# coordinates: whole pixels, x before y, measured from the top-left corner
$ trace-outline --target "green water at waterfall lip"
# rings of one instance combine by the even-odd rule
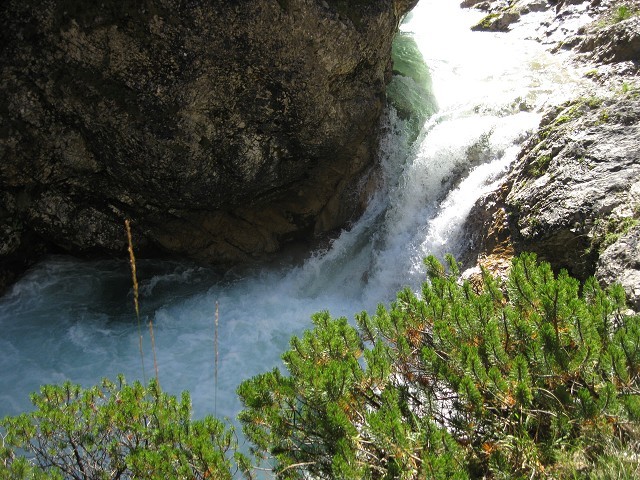
[[[392,46],[392,54],[394,75],[387,87],[387,95],[389,103],[397,112],[400,118],[408,121],[412,140],[416,139],[426,120],[437,111],[437,103],[432,91],[432,83],[430,71],[415,40],[408,32],[398,32]]]
[[[410,77],[419,85],[429,92],[432,81],[428,66],[426,64],[423,56],[415,40],[412,35],[406,32],[399,32],[396,36],[392,45],[392,50],[393,66],[394,72],[400,75]]]

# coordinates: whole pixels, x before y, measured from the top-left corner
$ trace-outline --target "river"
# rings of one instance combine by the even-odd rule
[[[19,413],[30,407],[28,395],[44,383],[71,381],[88,386],[123,372],[129,381],[153,375],[153,359],[146,322],[153,320],[160,384],[172,395],[189,389],[196,417],[211,413],[234,419],[241,406],[234,392],[242,380],[278,365],[291,336],[310,328],[310,314],[323,309],[350,319],[359,311],[375,309],[378,302],[389,302],[403,285],[417,289],[424,278],[422,259],[428,254],[461,253],[465,250],[460,228],[477,198],[496,187],[512,163],[526,134],[537,126],[544,108],[567,97],[577,81],[561,60],[527,37],[533,34],[532,28],[506,34],[469,31],[483,14],[459,9],[452,0],[422,0],[401,26],[398,66],[406,76],[394,79],[393,95],[400,114],[392,106],[385,113],[380,151],[383,180],[362,217],[321,250],[307,253],[305,260],[292,263],[286,257],[250,271],[235,270],[223,273],[184,262],[138,261],[142,329],[136,321],[127,252],[118,260],[84,261],[67,257],[51,257],[34,267],[0,299],[0,416]],[[216,301],[219,309],[217,386],[215,379],[214,328]],[[143,337],[144,368],[138,345],[140,331]]]

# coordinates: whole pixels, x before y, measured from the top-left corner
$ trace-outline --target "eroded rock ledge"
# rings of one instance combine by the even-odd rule
[[[557,269],[564,268],[581,279],[594,274],[602,284],[622,283],[632,307],[640,312],[640,260],[638,246],[640,231],[640,44],[640,5],[636,2],[570,2],[546,3],[552,14],[540,27],[538,40],[549,45],[550,50],[571,50],[571,60],[593,81],[570,102],[551,108],[544,117],[538,129],[523,147],[517,161],[502,187],[480,201],[471,213],[467,228],[472,251],[467,261],[470,266],[476,262],[500,269],[512,254],[532,250]],[[491,23],[508,11],[526,15],[519,5],[533,2],[512,2],[507,5],[479,4],[490,12],[484,26],[495,30]],[[519,17],[511,20],[505,29],[516,28]]]
[[[355,186],[374,159],[377,129],[391,68],[390,49],[400,19],[418,0],[264,0],[216,2],[167,0],[82,2],[75,0],[6,0],[0,7],[0,201],[1,263],[19,265],[38,245],[58,248],[71,253],[124,252],[123,219],[131,218],[138,252],[171,253],[214,262],[236,261],[275,251],[284,242],[337,228],[359,210]]]

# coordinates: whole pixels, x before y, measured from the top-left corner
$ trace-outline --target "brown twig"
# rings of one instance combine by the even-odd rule
[[[218,358],[219,354],[218,349],[218,335],[219,313],[219,304],[216,300],[215,309],[215,314],[214,337],[214,349],[215,353],[214,372],[214,416],[217,416],[217,401],[218,379]]]
[[[133,249],[133,244],[129,218],[125,220],[125,225],[128,242],[128,249],[132,276],[132,280],[134,296],[134,305],[138,324],[139,342],[139,349],[141,358],[143,378],[144,383],[146,384],[146,378],[142,340],[142,333],[139,310],[139,291],[137,277],[137,273],[135,257]],[[154,358],[155,356],[155,350],[154,352]]]
[[[155,372],[156,382],[159,388],[160,386],[158,369],[158,365],[156,356],[155,339],[152,320],[150,320],[149,323],[149,327],[151,343],[152,349],[154,366]]]

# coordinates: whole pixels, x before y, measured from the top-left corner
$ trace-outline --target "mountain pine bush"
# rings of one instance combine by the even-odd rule
[[[291,339],[291,348],[283,356],[287,372],[276,369],[243,382],[237,391],[245,407],[239,417],[258,457],[269,460],[279,478],[375,479],[390,478],[534,478],[588,475],[611,450],[626,449],[630,456],[620,456],[620,462],[633,464],[626,471],[638,472],[638,422],[640,415],[640,317],[625,315],[624,293],[618,285],[604,291],[593,278],[582,285],[563,271],[556,277],[547,263],[538,264],[534,255],[516,257],[504,286],[485,270],[479,288],[459,279],[459,270],[453,258],[447,257],[446,268],[433,257],[426,258],[428,278],[419,297],[407,289],[400,292],[388,309],[380,305],[374,316],[363,313],[356,317],[357,328],[322,311],[313,317],[314,329]],[[564,465],[578,454],[580,458],[567,471]]]
[[[6,432],[0,445],[0,478],[17,479],[76,479],[81,480],[116,479],[231,479],[237,466],[246,467],[245,459],[239,453],[235,454],[236,468],[229,456],[235,449],[236,442],[232,431],[221,422],[211,416],[195,421],[191,420],[191,401],[186,391],[180,400],[162,392],[153,379],[147,387],[138,382],[128,386],[122,377],[116,383],[105,380],[102,385],[86,389],[70,383],[42,386],[40,393],[31,395],[35,411],[14,417],[6,417],[0,423]],[[23,451],[29,458],[16,455],[16,449]]]

